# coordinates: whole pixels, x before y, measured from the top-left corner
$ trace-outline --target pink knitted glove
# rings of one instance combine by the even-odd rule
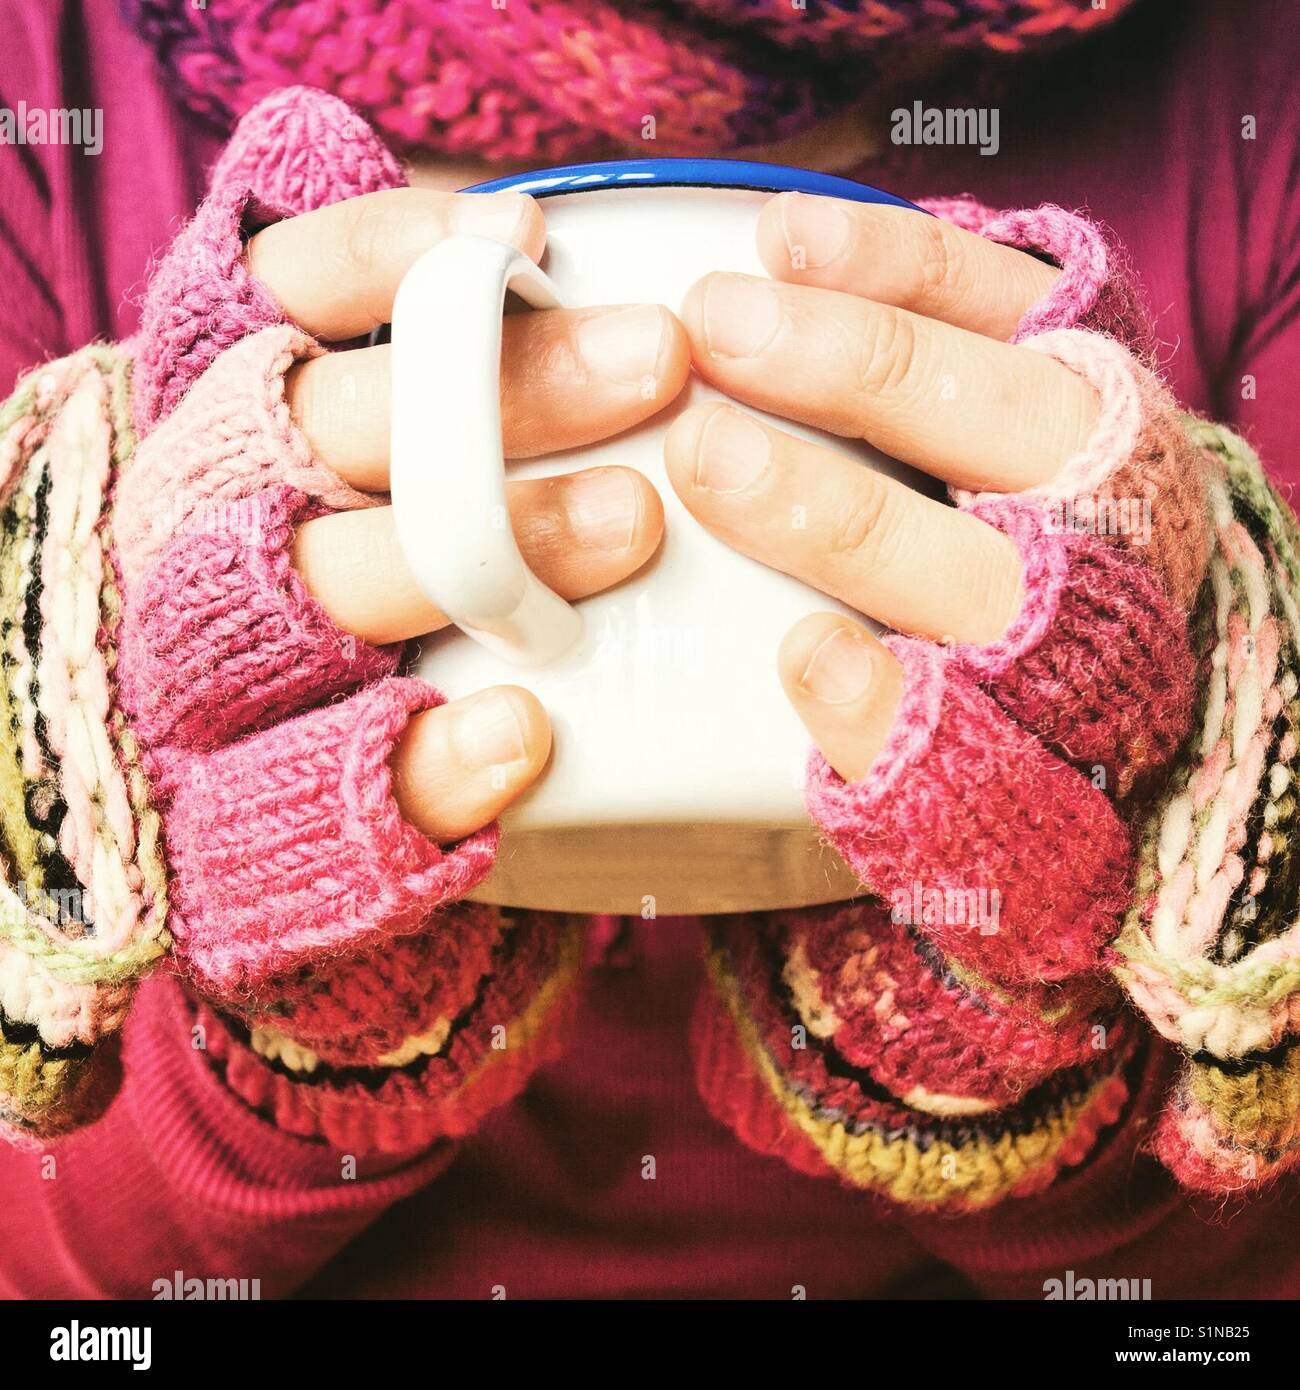
[[[8,667],[31,706],[0,804],[23,888],[94,887],[96,929],[22,920],[0,932],[0,1102],[11,1127],[50,1135],[98,1113],[115,1084],[108,1047],[140,975],[170,941],[201,1044],[228,1087],[282,1128],[347,1148],[405,1153],[470,1130],[487,1109],[508,1099],[558,1046],[581,964],[577,921],[508,913],[462,901],[493,865],[495,824],[442,848],[402,818],[393,794],[390,758],[412,715],[443,702],[436,689],[400,674],[401,648],[371,646],[340,629],[299,580],[289,553],[298,524],[332,510],[376,505],[325,466],[293,421],[284,392],[288,368],[325,350],[284,317],[244,265],[244,236],[267,221],[403,182],[397,165],[365,125],[335,99],[300,89],[275,95],[245,116],[214,173],[212,193],[160,264],[148,288],[139,336],[122,351],[88,352],[33,377],[0,421],[11,480],[3,545],[9,554]]]
[[[809,765],[808,807],[874,900],[711,925],[712,991],[696,1017],[700,1087],[713,1109],[762,1150],[915,1206],[975,1207],[1036,1191],[1086,1155],[1124,1111],[1137,1033],[1105,968],[1135,890],[1135,833],[1190,730],[1199,674],[1190,623],[1211,551],[1207,490],[1215,470],[1164,387],[1138,356],[1150,339],[1118,257],[1095,226],[1057,208],[996,215],[966,200],[930,205],[964,227],[1055,260],[1063,270],[1051,293],[1024,317],[1014,341],[1053,356],[1091,381],[1101,402],[1092,438],[1051,484],[1012,496],[955,494],[955,501],[1010,537],[1023,559],[1023,606],[1003,638],[983,646],[885,638],[905,673],[901,704],[884,747],[863,779],[848,784],[815,752]]]

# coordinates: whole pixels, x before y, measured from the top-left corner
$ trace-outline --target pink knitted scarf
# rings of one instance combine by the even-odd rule
[[[904,46],[925,41],[1009,55],[1087,32],[1124,11],[1133,0],[1113,0],[1099,9],[1089,0],[810,0],[802,7],[783,0],[512,0],[499,6],[491,0],[225,0],[206,8],[188,0],[122,0],[127,18],[156,50],[172,85],[186,106],[224,128],[275,89],[300,83],[336,94],[367,116],[393,147],[405,152],[475,153],[494,160],[556,160],[606,148],[643,148],[647,120],[653,116],[657,153],[713,153],[786,137],[869,84],[863,66]]]

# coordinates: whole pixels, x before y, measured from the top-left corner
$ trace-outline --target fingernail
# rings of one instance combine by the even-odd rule
[[[582,321],[577,330],[578,349],[589,370],[607,380],[638,385],[655,376],[665,333],[665,316],[657,307],[647,305],[631,307],[594,315]]]
[[[770,457],[770,442],[767,433],[753,420],[741,412],[724,407],[717,410],[706,423],[698,445],[695,479],[697,485],[717,493],[738,493],[750,486],[764,472]]]
[[[492,194],[475,194],[457,202],[455,206],[455,222],[458,230],[484,236],[506,243],[517,244],[525,219],[527,204],[521,195],[508,191]]]
[[[851,628],[839,627],[821,641],[810,656],[799,683],[806,692],[826,704],[837,705],[850,703],[860,698],[868,688],[873,674],[873,657],[867,646]]]
[[[718,355],[732,357],[752,357],[761,352],[775,336],[781,324],[781,307],[774,289],[765,281],[723,273],[710,276],[706,287],[703,306],[704,331],[709,350]]]
[[[454,737],[457,749],[464,761],[471,766],[486,767],[518,761],[526,756],[523,728],[511,700],[502,693],[487,692],[465,704],[454,727]]]
[[[788,251],[793,269],[825,267],[840,258],[848,248],[851,230],[847,214],[836,200],[797,194],[786,194],[782,201],[781,214]]]
[[[620,468],[599,468],[575,476],[565,490],[565,504],[572,528],[577,538],[593,548],[609,550],[626,549],[631,543],[636,529],[640,507],[640,495],[630,475]]]

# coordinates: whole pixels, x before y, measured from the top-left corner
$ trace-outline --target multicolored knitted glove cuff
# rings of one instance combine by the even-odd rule
[[[316,1053],[278,1032],[261,1010],[262,1021],[253,1027],[199,1004],[196,1021],[204,1027],[208,1054],[230,1091],[285,1132],[323,1141],[351,1153],[408,1153],[439,1139],[464,1137],[475,1129],[488,1112],[516,1097],[536,1069],[559,1056],[566,1044],[579,995],[583,961],[582,920],[549,914],[515,914],[467,904],[446,911],[437,928],[364,958],[344,960],[328,973],[301,982],[284,1006],[283,1024],[320,1045]],[[470,936],[468,950],[461,952],[462,932]],[[466,930],[477,916],[479,931]]]
[[[4,522],[0,530],[0,675],[7,712],[0,751],[0,833],[3,837],[0,931],[0,1128],[13,1139],[50,1137],[83,1123],[103,1108],[115,1085],[113,1045],[137,981],[168,945],[166,883],[156,814],[151,808],[135,737],[123,722],[116,703],[120,602],[116,576],[109,560],[113,524],[104,504],[134,445],[128,403],[129,362],[119,350],[95,347],[33,371],[0,410],[0,476]]]
[[[833,1005],[818,1013],[783,975],[780,943],[772,928],[759,917],[711,919],[708,963],[712,988],[702,994],[693,1027],[697,1085],[708,1107],[749,1145],[813,1176],[835,1175],[846,1184],[915,1208],[979,1209],[1009,1196],[1026,1197],[1042,1191],[1063,1170],[1086,1161],[1101,1132],[1121,1119],[1130,1090],[1129,1070],[1135,1049],[1135,1031],[1116,1029],[1083,1065],[1065,1066],[1006,1108],[987,1112],[925,1093],[934,1102],[929,1113],[907,1105],[839,1047]],[[895,1001],[882,995],[883,1009]]]
[[[928,935],[929,927],[954,913],[955,898],[916,884],[910,894],[899,891],[888,904],[866,900],[774,916],[766,929],[781,965],[781,982],[808,1031],[852,1066],[863,1069],[907,1107],[937,1117],[973,1116],[1015,1106],[1058,1070],[1096,1065],[1099,1053],[1116,1046],[1131,1028],[1114,985],[1094,972],[1063,983],[1003,989],[944,956]],[[961,904],[971,933],[994,932],[999,928],[999,903],[975,896]]]

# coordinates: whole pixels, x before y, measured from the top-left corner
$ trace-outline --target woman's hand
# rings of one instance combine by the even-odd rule
[[[292,320],[319,339],[346,342],[388,321],[397,287],[412,262],[450,232],[469,232],[505,240],[537,259],[546,239],[541,210],[532,199],[509,193],[488,196],[397,189],[372,193],[272,225],[250,239],[248,266]],[[505,319],[502,358],[503,435],[507,457],[528,457],[574,448],[625,430],[669,403],[684,383],[690,359],[680,323],[659,305],[538,311]],[[396,797],[406,817],[436,840],[453,842],[492,820],[540,774],[551,747],[548,716],[531,692],[512,686],[486,690],[414,717],[395,753]],[[662,504],[652,485],[636,470],[607,467],[507,484],[513,527],[526,562],[544,583],[568,599],[584,597],[624,580],[651,556],[663,532]],[[293,544],[293,561],[309,592],[341,628],[366,643],[389,644],[436,630],[447,623],[414,582],[401,557],[390,505],[338,512],[302,523]],[[295,420],[322,461],[359,492],[384,494],[388,484],[390,348],[381,346],[327,354],[293,367],[285,391]]]
[[[784,688],[823,756],[811,769],[809,808],[865,884],[880,897],[919,881],[996,885],[1003,904],[1000,929],[983,937],[939,927],[935,938],[965,966],[1004,980],[1063,979],[1094,966],[1118,927],[1130,849],[1119,806],[1167,767],[1190,724],[1194,675],[1187,620],[1208,545],[1203,466],[1167,391],[1116,338],[1077,327],[1029,332],[1062,299],[1068,324],[1087,322],[1080,266],[1108,260],[1097,230],[1058,208],[1023,216],[1076,249],[1061,272],[1014,249],[913,211],[782,194],[767,205],[758,232],[762,259],[777,279],[715,273],[692,288],[682,312],[697,369],[723,392],[772,414],[871,444],[953,487],[961,504],[953,508],[823,446],[806,442],[723,402],[696,407],[675,421],[666,445],[668,475],[691,513],[730,545],[831,595],[895,631],[881,640],[842,614],[812,614],[785,633],[778,660]],[[1046,894],[1034,887],[1045,864],[1069,865]]]
[[[522,195],[458,195],[388,186],[326,200],[276,185],[283,162],[262,163],[250,196],[298,215],[249,229],[250,184],[220,181],[151,281],[134,378],[139,444],[117,487],[114,540],[123,596],[121,696],[157,783],[170,856],[172,923],[178,955],[201,994],[258,1027],[264,1022],[326,1059],[371,1063],[396,1054],[434,1022],[432,982],[445,978],[472,994],[474,981],[450,970],[438,909],[460,901],[491,868],[498,814],[542,773],[551,746],[548,716],[531,692],[501,685],[446,703],[427,682],[401,677],[402,642],[446,625],[405,568],[387,495],[391,358],[387,346],[346,347],[388,319],[406,269],[442,237],[459,230],[489,236],[539,256],[546,233],[538,205]],[[571,449],[627,429],[669,403],[686,381],[690,355],[682,324],[661,305],[549,310],[508,317],[502,333],[503,448],[514,457]],[[506,484],[514,531],[529,568],[566,599],[579,599],[623,580],[651,557],[663,529],[661,498],[637,471],[610,467]],[[316,1005],[336,987],[353,989],[364,964],[431,985],[410,991],[410,1009],[384,1008],[377,990],[364,1046],[340,1036]],[[318,93],[284,99],[342,123],[356,120]],[[378,178],[399,179],[366,131],[354,132]],[[492,914],[482,940],[491,943],[505,929]],[[329,193],[338,192],[333,161],[322,168]]]
[[[575,919],[527,919],[465,900],[493,866],[498,814],[542,773],[551,743],[546,713],[530,692],[504,685],[447,703],[429,683],[403,675],[404,641],[445,625],[405,568],[388,503],[390,349],[349,346],[387,320],[407,269],[450,232],[484,235],[538,257],[546,235],[539,206],[520,194],[462,195],[406,188],[402,169],[366,126],[337,99],[302,87],[275,93],[244,116],[214,170],[210,193],[150,277],[131,363],[131,412],[139,441],[114,488],[113,555],[122,600],[116,659],[121,705],[150,780],[167,857],[168,922],[179,967],[199,1000],[227,1086],[290,1132],[323,1137],[346,1151],[412,1152],[436,1138],[466,1134],[489,1109],[508,1100],[559,1045],[581,971],[580,929]],[[503,330],[501,386],[504,451],[518,458],[578,447],[627,429],[670,402],[688,377],[689,351],[681,323],[659,305],[540,311],[507,319]],[[529,568],[561,595],[576,600],[627,578],[654,552],[663,526],[661,499],[638,472],[610,467],[506,484],[514,532]]]
[[[683,312],[697,370],[737,401],[849,438],[859,438],[953,486],[978,491],[1013,492],[1050,482],[1087,443],[1097,421],[1097,396],[1089,382],[1054,358],[1007,342],[1026,311],[1050,291],[1059,271],[1012,248],[908,210],[784,193],[766,205],[759,227],[759,248],[773,280],[715,273],[692,288]],[[981,519],[920,494],[835,452],[797,439],[729,406],[713,403],[693,408],[675,423],[667,447],[668,473],[687,507],[710,530],[746,554],[802,580],[892,628],[922,637],[984,644],[1003,636],[1019,611],[1023,596],[1021,558],[1009,537]],[[831,766],[849,781],[867,773],[893,723],[901,692],[900,663],[865,627],[836,614],[812,615],[787,632],[778,660],[787,694]]]
[[[764,209],[758,239],[771,280],[715,274],[693,288],[683,313],[697,370],[736,400],[849,439],[862,439],[950,485],[954,508],[720,402],[689,411],[675,423],[667,445],[668,473],[689,510],[721,539],[895,629],[880,640],[841,614],[813,614],[784,635],[780,678],[820,751],[810,759],[807,808],[869,894],[850,903],[778,917],[756,947],[752,922],[721,928],[712,965],[724,1013],[705,1014],[703,1053],[723,1058],[704,1093],[721,1118],[743,1117],[764,1149],[923,1206],[977,1207],[1045,1187],[1062,1168],[1081,1163],[1125,1108],[1134,1036],[1102,969],[1135,897],[1134,826],[1191,728],[1197,668],[1187,622],[1210,551],[1207,463],[1165,387],[1125,344],[1143,341],[1143,320],[1100,230],[1058,207],[997,215],[963,200],[943,206],[960,226],[912,212],[782,194]],[[1178,866],[1183,904],[1203,882],[1201,862]],[[1160,837],[1160,865],[1179,854],[1178,822]],[[1060,269],[1013,249],[1023,245],[1052,255]],[[751,1119],[776,1097],[778,1119]],[[1213,911],[1192,897],[1198,922]],[[788,1046],[795,1023],[807,1045]]]

